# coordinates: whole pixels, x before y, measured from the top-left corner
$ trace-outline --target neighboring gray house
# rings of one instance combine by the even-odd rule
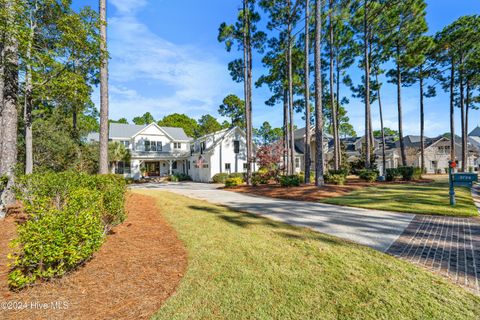
[[[450,139],[446,137],[441,136],[434,138],[425,137],[425,165],[427,173],[443,173],[448,166],[448,162],[450,159]],[[480,166],[479,160],[480,156],[480,127],[477,127],[469,134],[468,141],[467,169],[474,169],[476,172]],[[420,136],[409,135],[404,137],[404,143],[407,155],[407,165],[416,167],[420,167],[421,163],[420,144]],[[358,161],[362,157],[364,141],[364,137],[349,137],[341,139],[341,142],[344,146],[348,162],[353,162]],[[401,159],[399,141],[393,137],[386,137],[386,168],[396,168],[401,165]],[[304,137],[305,128],[296,131],[295,136],[295,144],[296,158],[302,162],[298,163],[298,171],[303,171]],[[377,168],[382,172],[383,171],[382,150],[382,143],[381,139],[375,139],[374,144],[374,150]],[[325,155],[325,164],[327,167],[333,158],[333,141],[331,135],[325,135],[326,142]],[[455,139],[456,153],[457,160],[461,160],[461,139],[458,135]],[[312,151],[314,148],[314,130],[312,130]],[[461,166],[461,161],[459,161],[459,166]]]

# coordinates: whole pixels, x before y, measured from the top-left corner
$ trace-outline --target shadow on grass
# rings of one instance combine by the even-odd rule
[[[193,210],[197,210],[214,214],[219,218],[229,223],[237,226],[246,228],[250,226],[257,225],[263,225],[276,228],[287,227],[278,222],[272,221],[263,217],[243,211],[230,208],[222,206],[218,206],[223,209],[219,209],[211,206],[202,206],[192,205],[187,207]],[[229,215],[224,213],[227,210],[233,213]]]
[[[293,226],[283,222],[277,222],[261,216],[243,211],[220,206],[221,209],[209,206],[204,206],[192,205],[187,208],[213,214],[218,218],[228,223],[239,227],[246,228],[254,226],[262,226],[274,229],[274,234],[290,240],[307,241],[315,241],[330,245],[340,246],[351,245],[356,245],[352,242],[316,232],[307,228],[298,226]],[[226,214],[224,210],[229,210],[232,214]]]

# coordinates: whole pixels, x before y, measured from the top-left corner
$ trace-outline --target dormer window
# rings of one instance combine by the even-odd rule
[[[181,143],[178,142],[174,142],[173,145],[174,145],[174,149],[181,149]]]

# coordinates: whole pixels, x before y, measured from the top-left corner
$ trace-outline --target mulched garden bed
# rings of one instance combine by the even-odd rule
[[[357,178],[349,178],[346,184],[342,186],[328,184],[320,188],[318,188],[310,183],[310,185],[304,184],[298,187],[289,187],[291,188],[282,187],[278,184],[273,184],[253,186],[244,185],[226,189],[227,190],[242,193],[246,193],[275,198],[291,200],[295,200],[316,202],[328,198],[343,196],[359,188],[379,186],[391,184],[422,184],[434,182],[434,180],[428,179],[424,179],[413,181],[375,182],[372,183],[366,182]]]
[[[26,309],[19,311],[5,311],[0,305],[0,319],[149,319],[174,292],[187,267],[187,257],[185,249],[173,230],[161,216],[153,198],[136,194],[128,194],[127,201],[128,219],[121,225],[115,228],[102,247],[89,262],[82,267],[63,278],[40,284],[18,292],[13,292],[8,289],[7,282],[8,269],[6,256],[9,250],[8,244],[15,235],[15,224],[13,216],[0,223],[0,302],[19,302],[26,304]]]

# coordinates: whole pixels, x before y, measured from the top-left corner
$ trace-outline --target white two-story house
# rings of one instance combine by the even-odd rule
[[[187,136],[182,128],[166,127],[161,127],[154,123],[147,125],[137,125],[110,123],[109,140],[121,142],[131,152],[131,159],[130,163],[120,162],[115,167],[115,173],[138,180],[143,177],[163,177],[178,173],[188,174],[195,182],[210,182],[215,174],[223,173],[246,172],[246,142],[245,133],[237,127],[223,130],[195,139]],[[98,141],[98,133],[88,135],[87,140],[92,141]]]

